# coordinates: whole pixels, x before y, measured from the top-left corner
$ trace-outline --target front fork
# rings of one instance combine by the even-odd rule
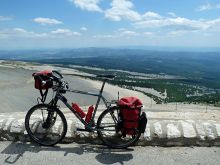
[[[55,111],[53,109],[57,107],[56,105],[57,103],[57,99],[55,98],[49,103],[50,107],[47,109],[48,113],[46,119],[42,125],[43,128],[46,129],[50,128],[54,124],[56,120],[57,114],[54,116]],[[44,119],[44,116],[43,117]]]
[[[57,114],[54,116],[54,111],[48,111],[48,114],[46,119],[42,125],[43,128],[46,129],[51,128],[49,127],[53,126],[53,124],[54,124],[56,120]]]

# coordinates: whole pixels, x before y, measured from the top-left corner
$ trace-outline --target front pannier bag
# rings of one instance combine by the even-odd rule
[[[35,81],[35,88],[39,90],[40,91],[41,97],[40,99],[42,103],[44,103],[46,99],[48,93],[48,89],[53,87],[53,81],[51,79],[52,75],[53,77],[52,71],[47,70],[43,70],[43,71],[36,72],[31,75],[34,77]],[[43,91],[44,89],[44,93]]]
[[[141,101],[138,98],[134,97],[124,97],[126,98],[122,98],[118,101],[118,105],[120,110],[119,117],[120,117],[122,122],[121,125],[121,131],[123,135],[123,136],[130,135],[135,135],[137,131],[141,131],[139,132],[143,133],[146,127],[147,121],[146,115],[143,111],[141,115],[141,109],[143,105]]]
[[[50,76],[52,76],[52,71],[47,70],[43,70],[43,71],[36,72],[31,75],[34,77],[35,81],[35,88],[40,90],[44,89],[48,89],[53,87],[53,85],[52,81],[48,81]],[[45,81],[46,83],[47,84],[43,84],[42,81]]]

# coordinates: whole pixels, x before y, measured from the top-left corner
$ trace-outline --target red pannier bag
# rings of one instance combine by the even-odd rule
[[[44,70],[42,71],[36,72],[31,75],[34,77],[35,81],[35,88],[40,90],[44,89],[48,89],[53,87],[53,83],[52,81],[48,81],[50,76],[52,76],[52,71],[48,70]],[[44,81],[47,83],[43,85],[42,82],[43,80]]]
[[[118,101],[118,105],[120,110],[120,116],[122,119],[122,128],[121,130],[123,135],[125,136],[126,134],[129,135],[135,135],[136,130],[139,128],[139,124],[141,109],[143,105],[141,101],[138,98],[134,97],[124,97],[126,98],[122,98]]]

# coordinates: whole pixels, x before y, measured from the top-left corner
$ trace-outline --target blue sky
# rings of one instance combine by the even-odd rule
[[[27,49],[50,48],[57,48],[96,47],[103,47],[126,46],[130,45],[135,46],[152,46],[175,47],[220,47],[220,0],[186,0],[182,1],[178,0],[18,0],[0,0],[0,49]]]

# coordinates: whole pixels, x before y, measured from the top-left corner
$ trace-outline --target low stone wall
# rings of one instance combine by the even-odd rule
[[[220,123],[217,122],[212,120],[213,121],[205,121],[183,120],[165,120],[159,121],[155,120],[148,123],[147,127],[144,134],[139,143],[143,145],[150,145],[171,146],[190,146],[194,145],[201,146],[220,146]]]
[[[220,146],[220,122],[213,120],[167,120],[163,119],[157,120],[152,120],[150,118],[145,131],[141,137],[138,143],[139,145],[148,146],[146,145],[169,146]],[[14,141],[28,141],[30,140],[25,129],[24,123],[25,113],[16,113],[14,114],[0,114],[0,140],[5,141],[5,140]],[[68,130],[65,138],[62,142],[93,142],[97,143],[101,142],[97,139],[96,133],[80,132],[75,130],[80,124],[75,118],[71,118],[66,115],[67,119],[68,126]]]

